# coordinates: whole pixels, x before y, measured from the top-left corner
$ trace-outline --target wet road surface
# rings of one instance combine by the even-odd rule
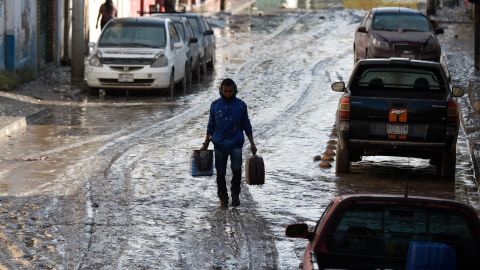
[[[104,100],[90,96],[87,104],[75,106],[50,106],[51,116],[29,126],[25,133],[2,143],[0,149],[4,154],[0,162],[0,269],[296,269],[306,242],[284,238],[284,229],[289,223],[304,222],[314,225],[331,198],[337,194],[371,192],[404,194],[407,178],[409,194],[443,197],[468,202],[480,209],[479,199],[464,133],[460,134],[457,150],[457,174],[455,183],[444,183],[438,180],[434,168],[425,160],[406,158],[371,157],[352,165],[352,174],[336,176],[333,168],[320,168],[314,157],[335,146],[335,137],[332,131],[338,94],[329,89],[332,81],[347,80],[353,65],[352,45],[353,31],[364,12],[335,7],[327,10],[291,12],[274,15],[229,17],[224,27],[216,28],[217,46],[217,63],[214,73],[205,81],[194,85],[193,93],[170,100],[156,95],[107,96]],[[225,77],[232,77],[240,87],[238,96],[247,102],[259,154],[265,158],[266,184],[259,187],[242,184],[241,207],[219,210],[214,177],[191,177],[189,173],[190,153],[201,146],[204,137],[209,105],[218,95],[218,84]],[[244,150],[244,158],[249,154],[248,142]],[[222,17],[212,22],[223,26]]]

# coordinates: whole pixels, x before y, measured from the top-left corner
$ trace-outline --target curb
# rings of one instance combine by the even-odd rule
[[[48,109],[41,109],[37,111],[26,116],[26,121],[28,124],[32,124],[41,119],[50,115],[50,113]]]
[[[17,132],[21,130],[25,130],[27,126],[27,124],[26,117],[10,117],[6,116],[8,117],[0,117],[0,138],[3,138],[11,136],[12,134]]]

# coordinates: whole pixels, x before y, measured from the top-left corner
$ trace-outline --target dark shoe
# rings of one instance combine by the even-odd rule
[[[236,207],[240,206],[240,203],[239,196],[232,196],[232,207]]]
[[[220,198],[220,207],[223,208],[228,208],[228,198]]]

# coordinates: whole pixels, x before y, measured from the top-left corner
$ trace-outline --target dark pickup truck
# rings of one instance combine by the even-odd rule
[[[441,64],[434,62],[396,58],[387,59],[371,59],[361,60],[356,64],[347,86],[342,82],[336,82],[332,84],[332,90],[344,93],[340,99],[336,119],[336,128],[338,139],[336,166],[336,173],[345,173],[350,171],[350,161],[360,161],[362,156],[372,156],[376,155],[412,157],[430,159],[430,163],[437,166],[439,174],[445,179],[454,180],[456,161],[456,144],[459,127],[459,116],[458,105],[454,98],[464,95],[464,89],[457,87],[450,87],[449,81]]]

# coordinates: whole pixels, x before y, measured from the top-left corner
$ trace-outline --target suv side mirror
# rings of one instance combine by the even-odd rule
[[[464,95],[465,93],[465,92],[463,88],[454,86],[453,88],[452,86],[452,96],[455,97],[460,97]]]
[[[366,27],[364,26],[360,26],[357,28],[357,32],[362,33],[367,33]]]
[[[313,239],[313,234],[309,232],[308,227],[308,225],[304,223],[300,223],[298,224],[294,224],[288,225],[286,229],[285,234],[288,237],[309,239],[309,240]]]
[[[213,35],[214,34],[213,30],[206,30],[204,33],[204,35]]]
[[[342,81],[338,82],[334,82],[331,86],[331,89],[336,92],[345,92],[345,83]]]
[[[94,48],[95,46],[95,42],[89,42],[88,45],[89,48]]]

